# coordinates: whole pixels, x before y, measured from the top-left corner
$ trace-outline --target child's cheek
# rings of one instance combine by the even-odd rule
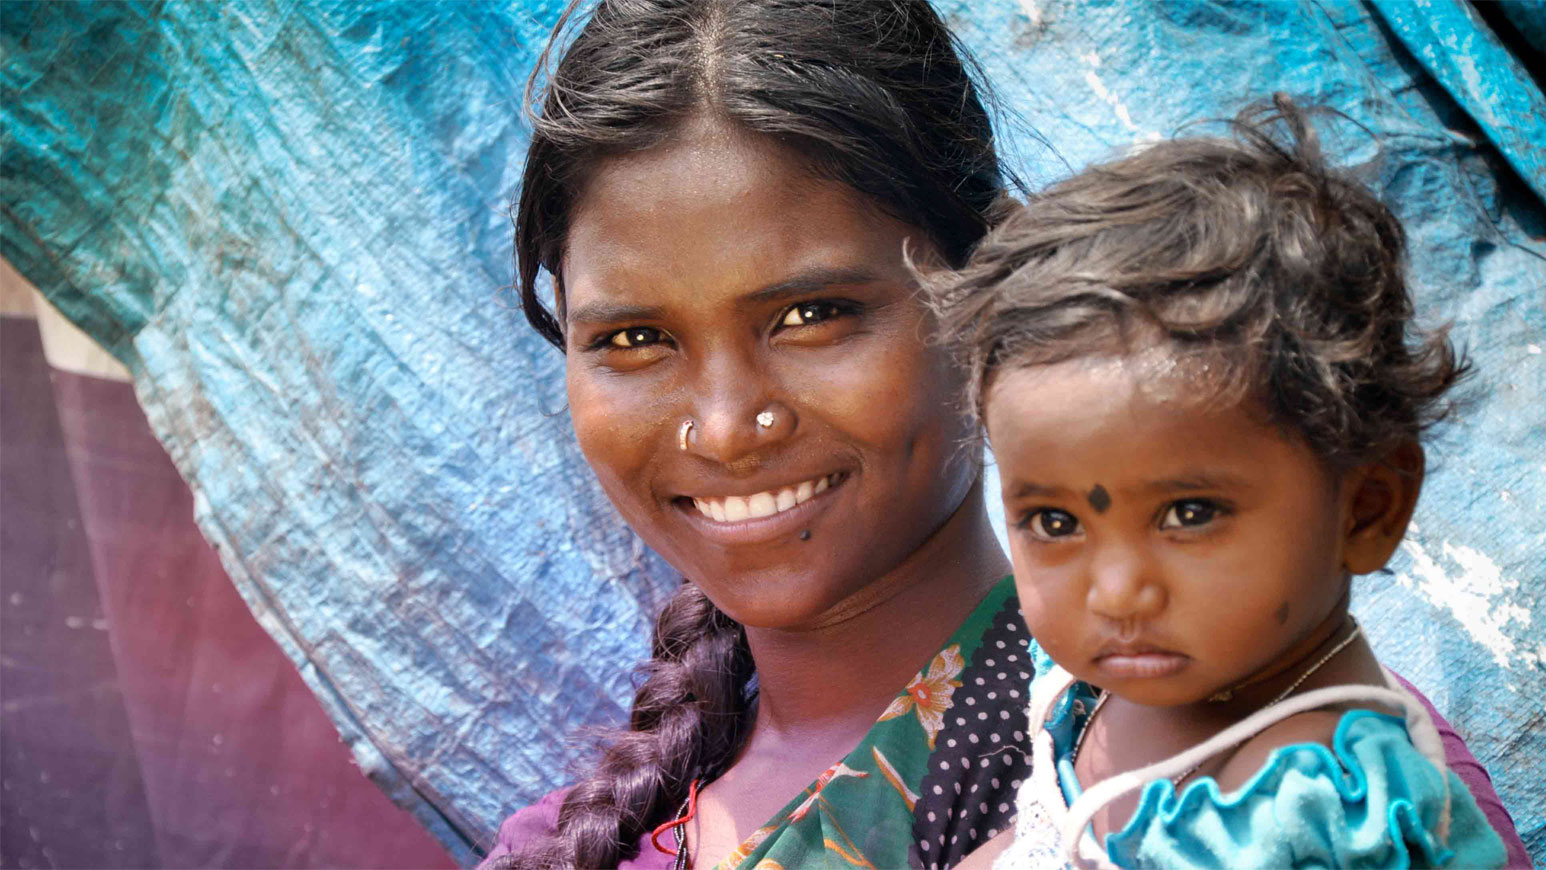
[[[1032,637],[1040,641],[1045,637],[1055,642],[1054,635],[1059,624],[1075,614],[1063,613],[1064,619],[1059,619],[1060,606],[1049,575],[1045,568],[1039,569],[1025,562],[1014,553],[1012,548],[1012,560],[1015,571],[1015,582],[1023,616]]]
[[[1031,604],[1037,597],[1037,591],[1033,582],[1036,573],[1023,550],[1023,545],[1013,537],[1015,529],[1010,528],[1011,537],[1010,554],[1017,593],[1022,605],[1022,612],[1026,618],[1028,627],[1031,625]]]

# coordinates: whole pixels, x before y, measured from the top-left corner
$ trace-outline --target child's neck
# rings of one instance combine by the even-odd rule
[[[1383,672],[1365,638],[1355,631],[1355,624],[1343,607],[1272,663],[1228,689],[1228,700],[1208,700],[1170,707],[1143,706],[1116,695],[1107,698],[1098,716],[1090,724],[1075,764],[1075,772],[1085,790],[1103,779],[1160,761],[1199,744],[1228,727],[1280,699],[1292,686],[1292,695],[1318,688],[1353,683],[1383,685]],[[1137,806],[1138,793],[1110,804],[1094,822],[1097,835],[1121,828]],[[1195,776],[1210,775],[1228,754],[1197,769]],[[1133,740],[1123,735],[1144,734],[1144,740]]]
[[[1256,672],[1200,702],[1216,714],[1221,714],[1232,720],[1243,719],[1256,711],[1303,689],[1318,673],[1331,665],[1362,633],[1344,605],[1337,608],[1312,631]]]

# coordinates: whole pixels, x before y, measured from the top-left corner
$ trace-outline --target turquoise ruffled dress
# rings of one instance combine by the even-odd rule
[[[1202,748],[1147,768],[1129,783],[1103,782],[1085,791],[1074,774],[1071,751],[1099,692],[1076,681],[1032,643],[1038,673],[1032,684],[1032,774],[1020,788],[1016,840],[995,864],[995,870],[1022,870],[1068,865],[1145,868],[1346,867],[1371,868],[1447,867],[1496,868],[1505,866],[1505,848],[1458,777],[1444,766],[1433,725],[1418,701],[1399,688],[1341,687],[1320,693],[1362,693],[1410,711],[1407,719],[1369,710],[1352,710],[1341,718],[1330,748],[1313,742],[1280,747],[1246,784],[1226,795],[1211,776],[1196,777],[1178,792],[1169,778],[1194,765]],[[1097,844],[1084,821],[1117,794],[1139,791],[1139,806],[1126,824]],[[1300,709],[1285,702],[1283,711],[1264,710],[1260,721],[1246,727],[1258,731]]]

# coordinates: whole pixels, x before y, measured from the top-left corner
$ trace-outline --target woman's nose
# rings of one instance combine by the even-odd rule
[[[1087,606],[1091,612],[1115,621],[1141,620],[1157,616],[1164,608],[1167,602],[1166,589],[1159,572],[1140,550],[1126,548],[1100,554],[1092,561]]]
[[[746,461],[792,435],[799,423],[792,408],[773,397],[776,391],[753,365],[722,365],[707,373],[693,386],[694,396],[689,405],[694,411],[688,418],[691,424],[682,443],[687,451],[722,464],[733,466]]]

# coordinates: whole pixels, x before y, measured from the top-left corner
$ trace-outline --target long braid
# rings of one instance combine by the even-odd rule
[[[729,765],[742,744],[750,723],[747,687],[755,671],[743,628],[716,608],[695,585],[686,582],[659,615],[646,679],[636,693],[628,730],[615,737],[592,774],[574,786],[561,805],[555,836],[509,857],[506,868],[613,867],[632,855],[643,834],[668,818],[685,797],[693,778],[714,776]]]

